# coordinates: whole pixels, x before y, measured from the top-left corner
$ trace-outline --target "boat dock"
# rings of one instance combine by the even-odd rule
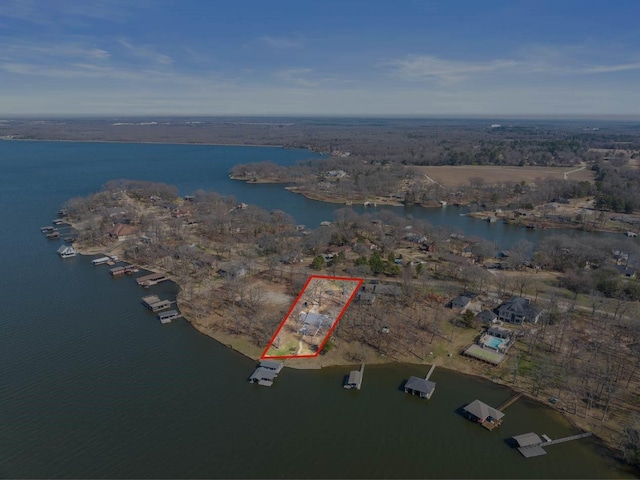
[[[543,447],[544,447],[579,439],[588,437],[592,435],[591,431],[579,434],[570,436],[554,440],[550,439],[547,435],[543,434],[542,436],[546,441],[542,441],[538,435],[534,433],[530,433],[514,436],[513,438],[519,446],[518,447],[519,452],[526,458],[530,458],[547,454]]]
[[[162,282],[169,279],[163,274],[159,273],[154,273],[152,274],[143,276],[136,279],[137,284],[145,288]]]
[[[139,271],[139,267],[135,265],[128,265],[124,266],[120,266],[110,269],[110,274],[115,277],[116,276],[120,276],[120,275],[136,273]]]
[[[429,379],[435,369],[435,364],[433,364],[424,379],[418,377],[412,376],[406,381],[404,388],[405,393],[407,393],[420,396],[422,398],[430,399],[434,392],[436,386],[435,382],[430,381]]]
[[[171,322],[171,321],[175,319],[182,318],[183,316],[181,313],[176,310],[170,310],[168,311],[159,313],[157,317],[159,317],[158,318],[162,324],[167,324]]]
[[[255,371],[249,378],[249,382],[253,383],[257,383],[262,386],[272,386],[275,379],[284,366],[283,362],[279,362],[272,360],[262,360]]]
[[[360,390],[362,382],[365,365],[366,364],[362,363],[360,369],[351,371],[343,387],[346,389],[355,389]]]
[[[470,420],[478,423],[487,429],[491,431],[502,423],[503,418],[505,414],[501,411],[492,407],[477,399],[472,402],[463,408],[463,415]]]
[[[141,301],[144,306],[151,311],[155,312],[169,308],[170,308],[172,302],[168,300],[162,300],[156,295],[152,295],[148,296],[142,297]]]

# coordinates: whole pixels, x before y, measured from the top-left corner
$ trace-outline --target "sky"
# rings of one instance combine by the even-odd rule
[[[433,0],[0,0],[0,115],[405,115],[409,116],[518,115],[640,115],[640,0]]]

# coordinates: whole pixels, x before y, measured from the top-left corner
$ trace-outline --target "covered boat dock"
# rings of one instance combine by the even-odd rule
[[[262,386],[272,386],[275,379],[284,366],[284,363],[271,360],[262,360],[253,374],[249,378],[250,383],[257,383]]]

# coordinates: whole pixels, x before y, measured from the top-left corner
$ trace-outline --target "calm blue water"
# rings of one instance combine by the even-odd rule
[[[367,366],[362,392],[345,392],[340,385],[349,367],[307,371],[284,370],[271,390],[247,384],[255,363],[192,329],[183,319],[164,326],[140,304],[140,297],[151,292],[168,298],[177,292],[174,284],[162,284],[143,291],[131,277],[112,279],[106,266],[94,267],[86,256],[62,260],[55,253],[60,241],[47,241],[39,232],[65,200],[98,190],[103,183],[113,178],[136,178],[177,184],[184,194],[202,187],[237,196],[242,201],[290,211],[310,227],[319,218],[329,218],[332,208],[291,194],[276,186],[247,185],[226,179],[227,171],[234,163],[270,160],[286,164],[313,156],[306,151],[240,147],[56,143],[52,142],[0,142],[0,201],[4,231],[0,238],[0,326],[0,478],[338,478],[604,478],[624,475],[592,439],[559,445],[544,458],[525,460],[504,442],[511,436],[533,430],[555,438],[576,432],[551,410],[523,399],[511,407],[501,429],[489,433],[456,413],[460,407],[476,398],[498,405],[512,394],[507,388],[437,368],[432,378],[439,386],[429,403],[403,394],[399,387],[411,375],[425,375],[426,367],[401,365]]]

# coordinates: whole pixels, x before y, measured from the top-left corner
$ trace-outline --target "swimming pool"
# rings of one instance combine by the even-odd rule
[[[498,350],[501,345],[505,342],[505,340],[500,338],[487,335],[487,338],[484,340],[484,344],[489,347]]]

